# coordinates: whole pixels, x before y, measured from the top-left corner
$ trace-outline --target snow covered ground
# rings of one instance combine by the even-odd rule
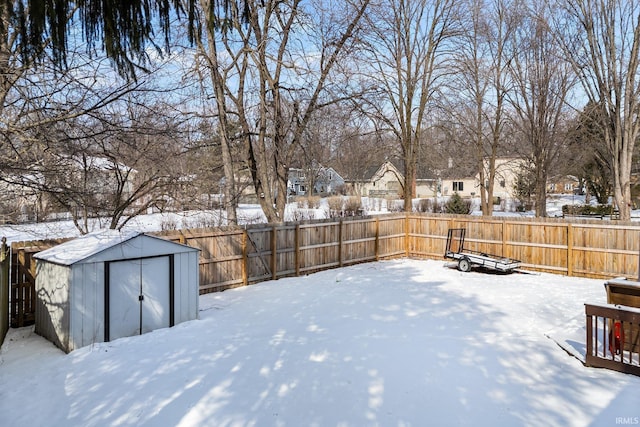
[[[66,355],[28,328],[11,330],[0,352],[0,426],[455,426],[611,426],[640,423],[640,378],[601,369],[587,368],[555,343],[584,336],[584,303],[605,303],[603,281],[542,274],[511,274],[461,273],[441,261],[423,261],[407,259],[364,264],[200,296],[200,319],[143,335],[90,346]]]

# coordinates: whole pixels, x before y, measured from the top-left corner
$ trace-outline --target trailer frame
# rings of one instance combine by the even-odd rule
[[[468,250],[464,248],[466,229],[462,228],[454,228],[448,230],[446,248],[444,257],[450,259],[457,260],[457,269],[463,272],[468,272],[474,267],[479,267],[506,273],[510,273],[520,267],[521,261],[500,256],[477,251]]]

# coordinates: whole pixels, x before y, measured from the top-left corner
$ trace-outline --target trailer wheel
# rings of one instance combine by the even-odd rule
[[[471,263],[468,258],[461,258],[458,262],[458,269],[463,272],[469,272],[471,269]]]

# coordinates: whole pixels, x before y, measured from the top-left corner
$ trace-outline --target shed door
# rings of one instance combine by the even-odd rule
[[[171,326],[170,311],[170,256],[112,262],[109,266],[109,340],[141,334],[160,328]]]

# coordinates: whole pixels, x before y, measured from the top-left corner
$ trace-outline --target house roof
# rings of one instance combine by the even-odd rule
[[[369,167],[363,170],[358,176],[360,177],[355,180],[369,181],[389,162],[400,174],[405,175],[404,160],[397,158],[390,158],[381,164]],[[428,168],[424,164],[419,162],[416,166],[416,179],[421,180],[429,180],[435,178],[434,172]]]

